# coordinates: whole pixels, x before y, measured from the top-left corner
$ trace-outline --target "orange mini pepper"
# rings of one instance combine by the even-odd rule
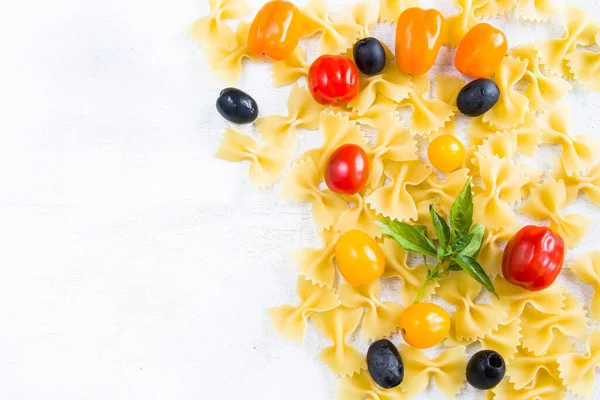
[[[400,71],[410,74],[420,75],[426,73],[434,64],[440,49],[445,40],[445,19],[439,11],[432,9],[425,10],[420,8],[409,8],[402,12],[398,20],[396,32],[396,58]]]
[[[507,51],[508,45],[505,34],[501,31],[487,23],[481,23],[474,26],[464,37],[458,47],[455,59],[455,67],[461,72],[474,78],[488,78],[496,71]]]
[[[287,1],[281,0],[275,0],[267,3],[259,10],[252,23],[249,32],[247,44],[250,51],[257,56],[261,57],[265,57],[275,61],[279,61],[284,59],[292,53],[296,47],[300,38],[302,29],[302,20],[301,13],[295,5]]]

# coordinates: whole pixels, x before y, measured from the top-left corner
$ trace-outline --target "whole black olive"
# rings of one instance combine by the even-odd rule
[[[244,124],[253,122],[258,117],[258,106],[255,100],[248,94],[236,88],[227,88],[222,90],[219,97],[216,102],[216,107],[219,113],[228,121],[238,124]]]
[[[380,73],[386,65],[386,53],[384,47],[376,38],[369,37],[359,40],[353,47],[353,54],[356,66],[363,74],[371,76]]]
[[[381,339],[371,344],[367,353],[367,363],[369,372],[374,381],[381,387],[387,389],[398,386],[403,381],[404,375],[404,367],[402,359],[397,349],[392,342],[386,339]]]
[[[473,355],[467,364],[466,373],[468,383],[477,389],[486,390],[493,388],[500,383],[504,376],[506,371],[506,367],[503,357],[497,352],[489,350],[482,350]]]
[[[498,101],[500,97],[500,91],[495,82],[489,79],[482,78],[473,81],[464,86],[459,93],[457,99],[457,106],[462,114],[473,117],[479,116],[490,110]]]

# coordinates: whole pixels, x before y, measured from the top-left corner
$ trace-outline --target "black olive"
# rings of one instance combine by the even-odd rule
[[[255,100],[248,94],[236,88],[227,88],[222,90],[219,97],[216,102],[216,107],[219,113],[228,121],[238,124],[244,124],[253,122],[258,117],[258,106]]]
[[[506,367],[503,357],[497,352],[490,350],[482,350],[473,355],[467,364],[466,373],[468,383],[477,389],[486,390],[493,388],[500,383],[504,376],[506,371]]]
[[[381,339],[371,344],[367,353],[367,363],[369,372],[374,381],[381,387],[387,389],[398,386],[403,381],[404,375],[404,367],[402,359],[397,349],[392,342],[386,339]]]
[[[371,76],[380,73],[386,65],[386,53],[384,47],[376,38],[369,37],[360,40],[356,42],[353,48],[353,54],[356,66],[363,74]]]
[[[490,110],[498,101],[500,97],[500,91],[495,82],[489,79],[482,78],[473,81],[464,86],[459,93],[457,99],[457,106],[462,114],[473,117],[479,116]]]

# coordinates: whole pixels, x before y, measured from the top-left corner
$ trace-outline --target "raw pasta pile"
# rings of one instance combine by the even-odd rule
[[[592,397],[596,367],[600,365],[600,327],[591,331],[592,321],[600,320],[600,250],[586,255],[567,266],[577,277],[597,290],[587,307],[558,283],[540,292],[529,292],[508,283],[501,275],[502,248],[520,227],[516,212],[548,225],[563,238],[568,249],[579,244],[592,221],[584,215],[565,214],[562,209],[583,194],[600,207],[600,163],[595,165],[600,142],[592,136],[572,131],[569,105],[562,101],[574,82],[600,92],[600,53],[588,47],[600,44],[600,25],[583,10],[568,6],[563,9],[555,0],[453,0],[461,12],[449,17],[449,46],[456,46],[468,30],[484,18],[510,14],[526,20],[542,22],[562,13],[566,22],[563,37],[511,48],[492,77],[502,92],[498,104],[482,116],[470,120],[467,129],[467,155],[464,167],[440,179],[418,155],[419,143],[455,131],[456,97],[466,82],[456,75],[410,76],[400,72],[395,62],[389,62],[381,74],[361,79],[360,95],[344,107],[325,107],[315,102],[307,88],[295,82],[308,74],[309,64],[300,45],[289,58],[273,63],[273,86],[291,85],[286,115],[265,116],[255,121],[259,139],[232,127],[226,130],[216,155],[231,162],[249,161],[249,179],[260,188],[280,181],[283,198],[310,204],[322,247],[294,250],[291,255],[299,273],[296,304],[269,309],[274,328],[285,338],[302,342],[310,320],[331,345],[317,356],[340,378],[339,398],[345,400],[406,400],[427,388],[431,377],[444,396],[452,400],[465,385],[466,347],[475,343],[500,353],[507,362],[507,377],[488,396],[497,399],[564,399],[566,389],[578,396]],[[409,264],[409,254],[394,241],[383,237],[374,221],[383,217],[427,225],[430,237],[435,237],[428,208],[431,203],[444,216],[469,177],[474,178],[474,222],[487,226],[479,262],[492,278],[500,299],[481,301],[482,286],[464,273],[453,273],[427,288],[424,299],[435,296],[453,307],[451,332],[434,360],[413,347],[401,345],[407,379],[401,386],[387,391],[376,386],[366,371],[365,357],[346,340],[357,329],[365,342],[396,334],[400,312],[411,303],[426,279],[426,269]],[[355,3],[337,18],[330,17],[325,0],[310,0],[302,10],[306,20],[304,37],[318,37],[318,54],[344,54],[352,58],[351,48],[358,38],[366,37],[378,21],[394,23],[404,8],[418,6],[418,0],[388,0]],[[245,59],[262,62],[249,52],[246,41],[250,24],[241,19],[235,31],[223,21],[240,18],[250,10],[243,0],[210,0],[211,13],[191,26],[191,35],[203,48],[214,72],[232,85],[240,78]],[[380,301],[381,281],[356,288],[337,278],[333,249],[340,233],[360,229],[378,240],[387,260],[383,279],[396,282],[397,301]],[[343,196],[322,187],[326,159],[340,144],[355,143],[366,149],[371,166],[367,187],[357,195]],[[543,145],[562,145],[562,152],[550,172],[517,162],[517,155],[530,157]],[[322,146],[306,151],[293,160],[299,128],[321,131]],[[574,351],[572,338],[587,338],[584,353]],[[367,140],[363,127],[373,128],[378,132],[374,143]],[[408,119],[401,119],[398,109],[411,109]],[[434,93],[429,89],[432,77],[436,83]]]

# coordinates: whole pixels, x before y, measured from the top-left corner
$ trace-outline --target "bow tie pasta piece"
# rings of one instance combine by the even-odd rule
[[[467,138],[471,146],[478,146],[482,144],[484,140],[493,135],[497,133],[502,132],[502,130],[494,126],[488,122],[484,122],[482,117],[476,117],[470,119],[467,126]]]
[[[507,368],[510,372],[510,376],[509,381],[515,385],[515,389],[519,390],[534,382],[541,370],[545,370],[549,375],[555,379],[560,380],[559,365],[557,361],[558,357],[564,354],[573,352],[573,346],[571,340],[565,334],[559,333],[553,337],[552,342],[546,351],[541,355],[536,355],[520,346],[514,358],[514,359],[507,363]]]
[[[272,69],[273,85],[276,87],[287,85],[296,81],[301,77],[307,77],[310,66],[307,62],[304,49],[300,46],[297,46],[290,56],[281,61],[273,62]]]
[[[457,98],[458,94],[467,83],[467,82],[459,78],[454,76],[438,74],[435,81],[436,97],[443,102],[452,106],[456,108]]]
[[[485,225],[487,229],[496,230],[517,225],[518,221],[511,206],[521,199],[523,187],[528,184],[530,178],[521,166],[515,165],[512,161],[494,156],[492,157],[479,157],[478,161],[483,187],[475,187],[474,206],[474,221]]]
[[[425,181],[409,190],[416,202],[420,202],[429,199],[439,204],[444,214],[449,214],[451,207],[453,203],[460,193],[469,177],[467,168],[463,168],[449,173],[444,181],[440,180],[435,174],[429,174]]]
[[[399,387],[391,389],[384,389],[378,386],[371,378],[367,370],[355,375],[340,380],[338,391],[338,400],[345,400],[408,400],[406,394],[401,391]]]
[[[353,46],[356,40],[360,37],[363,27],[355,22],[349,21],[333,21],[329,16],[327,5],[325,0],[310,0],[303,10],[304,22],[307,37],[312,36],[320,32],[322,34],[318,42],[318,52],[320,55],[327,54],[338,54]]]
[[[449,303],[457,307],[453,315],[453,323],[451,329],[453,333],[453,337],[460,341],[467,340],[471,341],[486,336],[496,329],[506,316],[506,312],[502,308],[489,304],[476,303],[475,300],[481,292],[482,288],[481,284],[464,272],[459,273],[451,273],[441,281],[440,286],[436,291],[436,294]]]
[[[449,399],[454,399],[464,385],[465,379],[465,373],[467,362],[464,346],[460,346],[449,349],[440,353],[438,357],[434,359],[430,359],[423,354],[420,350],[407,345],[400,345],[400,352],[403,358],[405,366],[405,376],[407,377],[399,387],[407,396],[407,398],[412,398],[427,387],[432,376],[437,386],[444,395]]]
[[[386,266],[383,278],[399,278],[402,282],[399,292],[403,304],[411,304],[417,296],[426,279],[426,269],[424,265],[420,265],[412,268],[408,267],[407,262],[408,252],[397,244],[394,240],[386,237],[381,247],[385,256],[386,262]],[[436,280],[426,287],[422,300],[427,301],[434,293],[439,284]]]
[[[518,0],[515,11],[517,16],[525,20],[537,22],[547,21],[550,17],[558,14],[564,7],[564,3],[559,0]]]
[[[572,176],[568,176],[562,167],[560,166],[552,171],[552,177],[557,180],[563,180],[566,188],[566,199],[565,204],[569,204],[575,201],[581,192],[583,192],[587,195],[589,200],[596,205],[600,207],[600,164],[596,164],[591,170],[584,174],[573,174]]]
[[[566,58],[569,54],[577,52],[578,46],[589,46],[594,44],[596,35],[600,27],[597,22],[593,21],[591,13],[573,6],[567,6],[565,10],[566,24],[566,30],[562,38],[548,40],[537,45],[537,49],[542,63],[552,72],[567,77],[571,77]]]
[[[586,339],[586,354],[573,353],[561,355],[558,359],[560,376],[568,389],[575,394],[581,397],[588,399],[592,398],[595,380],[595,370],[600,364],[600,327],[595,329]]]
[[[515,232],[511,227],[504,227],[503,229],[496,231],[486,230],[478,261],[486,272],[493,277],[495,277],[501,274],[502,261],[503,253],[500,242],[505,242],[511,239]]]
[[[520,60],[528,60],[527,69],[525,73],[524,80],[528,81],[528,85],[524,92],[525,96],[529,99],[529,108],[533,111],[539,111],[549,108],[563,98],[572,87],[567,81],[558,76],[546,74],[544,74],[541,68],[540,61],[537,50],[531,45],[522,45],[511,50],[510,55]]]
[[[517,390],[514,385],[505,379],[497,386],[491,390],[495,395],[494,400],[563,400],[565,397],[564,388],[562,382],[553,378],[546,371],[541,371],[533,383],[521,389]]]
[[[570,105],[566,104],[561,104],[541,115],[538,121],[542,134],[542,142],[550,144],[560,144],[563,148],[560,160],[564,170],[569,176],[583,171],[591,167],[594,163],[597,157],[597,150],[600,146],[600,140],[590,135],[586,135],[574,136],[570,134],[572,123],[572,113]]]
[[[541,139],[541,133],[536,118],[533,113],[526,113],[524,123],[518,125],[510,130],[515,132],[517,136],[518,152],[528,157],[532,157],[537,149]]]
[[[565,293],[564,306],[558,314],[549,314],[541,312],[533,308],[525,308],[520,317],[523,337],[522,340],[522,346],[526,349],[531,351],[537,356],[543,355],[549,348],[553,340],[556,331],[574,337],[583,337],[587,336],[588,320],[583,306],[571,293]]]
[[[505,129],[513,128],[525,122],[525,117],[528,111],[529,99],[512,88],[524,77],[527,70],[528,64],[528,60],[520,60],[510,56],[505,56],[495,73],[493,78],[500,90],[501,95],[497,104],[490,110],[483,115],[483,122],[488,122],[497,127]]]
[[[493,298],[491,303],[495,306],[506,310],[507,314],[504,321],[508,322],[517,319],[522,315],[528,304],[535,310],[545,314],[554,315],[559,314],[565,306],[565,293],[564,289],[557,285],[552,285],[546,289],[541,291],[528,291],[510,283],[501,277],[497,277],[493,282],[495,288],[500,297],[499,299]]]
[[[337,111],[340,112],[350,120],[374,128],[385,126],[390,123],[394,123],[394,120],[399,120],[399,116],[396,111],[397,103],[378,94],[375,101],[363,115],[359,115],[358,110],[345,110],[337,108]]]
[[[361,333],[362,338],[367,341],[381,338],[392,335],[397,329],[399,325],[399,318],[404,308],[400,304],[393,302],[383,302],[379,301],[380,292],[381,290],[380,281],[377,280],[369,284],[358,287],[355,287],[349,284],[342,284],[339,288],[339,296],[341,301],[344,306],[355,309],[363,307],[366,308],[362,322]]]
[[[500,158],[511,160],[517,154],[518,148],[518,141],[516,132],[511,130],[512,131],[504,131],[488,136],[481,145],[477,146],[470,164],[467,164],[471,172],[472,176],[479,176],[478,158],[498,156]]]
[[[287,176],[283,181],[281,187],[281,195],[283,199],[301,202],[310,202],[312,207],[312,214],[318,229],[325,229],[335,225],[342,211],[347,208],[347,204],[340,196],[328,189],[323,190],[319,189],[322,177],[313,160],[309,159],[297,161],[292,167]]]
[[[224,135],[219,144],[216,157],[227,161],[236,162],[240,162],[246,160],[250,161],[249,174],[251,182],[258,187],[263,187],[268,186],[276,182],[283,172],[289,155],[287,151],[271,146],[260,147],[257,141],[252,137],[241,132],[235,128],[231,127],[226,130]]]
[[[364,200],[372,193],[372,189],[366,187],[362,192],[351,196],[344,196],[350,202],[354,204],[351,208],[347,203],[346,205],[341,213],[335,226],[335,230],[344,233],[355,229],[360,230],[376,239],[382,236],[382,232],[375,223],[378,218],[376,211]]]
[[[379,214],[399,221],[416,220],[418,216],[417,208],[414,200],[408,190],[408,186],[415,186],[421,184],[433,172],[430,168],[420,160],[397,163],[393,162],[386,162],[384,172],[387,177],[391,179],[391,184],[374,190],[366,199],[367,203]]]
[[[517,318],[506,324],[498,326],[498,328],[479,340],[481,344],[482,349],[497,351],[503,357],[506,362],[510,362],[515,356],[522,337],[521,333],[520,320]]]
[[[370,36],[370,30],[374,27],[377,22],[379,14],[379,8],[380,6],[378,1],[361,1],[352,5],[347,11],[347,15],[343,16],[342,20],[345,21],[351,22],[361,27],[361,31],[359,37],[363,38]]]
[[[320,113],[324,108],[323,106],[314,101],[308,89],[296,84],[292,86],[288,100],[288,116],[282,116],[274,115],[261,118],[256,121],[257,129],[266,143],[278,147],[289,149],[295,147],[296,141],[296,128],[304,128],[310,130],[318,130]]]
[[[392,23],[396,23],[400,15],[405,9],[419,6],[419,0],[380,0],[379,12],[379,16],[382,21]]]
[[[310,248],[296,249],[291,252],[291,257],[294,263],[300,272],[300,275],[311,281],[312,283],[331,288],[335,280],[335,266],[333,262],[335,251],[335,246],[340,235],[340,233],[330,229],[321,231],[320,236],[323,247],[318,249]]]
[[[391,100],[396,103],[400,103],[404,99],[408,98],[412,85],[410,76],[400,72],[396,63],[391,62],[387,64],[381,73],[373,76],[362,77],[360,84],[361,88],[357,97],[347,104],[360,116],[364,115],[376,102],[377,97]]]
[[[344,376],[350,376],[367,368],[366,361],[360,352],[355,348],[346,342],[346,337],[355,331],[358,327],[362,314],[362,309],[351,309],[344,307],[337,307],[335,309],[321,313],[317,313],[312,316],[312,320],[321,334],[327,338],[333,340],[333,345],[322,350],[319,354],[318,358],[326,364],[335,375]]]
[[[377,140],[374,146],[366,148],[370,161],[370,174],[368,182],[372,187],[377,187],[383,183],[384,175],[384,162],[389,161],[398,162],[409,161],[418,159],[416,141],[411,137],[410,132],[399,120],[391,119],[384,123],[378,124]]]
[[[305,335],[308,319],[315,313],[323,312],[331,310],[337,307],[341,304],[337,295],[332,289],[315,285],[302,277],[299,277],[297,285],[297,294],[300,300],[299,304],[295,306],[286,305],[275,307],[268,310],[274,329],[284,338],[302,343]]]
[[[581,240],[589,228],[591,221],[588,217],[575,214],[563,215],[559,209],[566,204],[566,188],[563,180],[548,179],[533,190],[530,198],[517,210],[521,213],[536,220],[549,220],[551,229],[562,237],[568,249],[572,247]]]
[[[588,51],[577,51],[566,56],[567,66],[574,79],[583,84],[586,89],[593,91],[600,91],[600,53]],[[600,41],[597,39],[597,45]]]
[[[211,68],[219,77],[219,78],[234,86],[240,79],[242,72],[244,59],[250,59],[256,61],[265,61],[257,57],[250,52],[247,44],[247,40],[250,24],[242,20],[237,27],[235,38],[235,44],[232,46],[219,46],[221,45],[212,46],[206,49],[206,57]]]
[[[225,48],[236,46],[235,35],[231,27],[226,24],[224,20],[241,18],[244,14],[250,11],[250,7],[246,0],[209,0],[210,14],[197,20],[189,27],[188,31],[192,39],[203,47],[209,47],[213,46]]]
[[[515,6],[518,0],[489,0],[486,4],[476,10],[477,17],[487,18],[491,17],[495,17],[506,14],[512,10]]]
[[[594,295],[591,300],[590,309],[590,315],[593,320],[600,320],[600,251],[596,250],[585,255],[574,262],[569,264],[569,269],[576,274],[578,278],[594,287]]]
[[[412,111],[409,122],[411,133],[421,135],[426,135],[443,127],[445,123],[450,121],[451,118],[457,110],[457,108],[438,99],[433,99],[424,97],[430,93],[430,83],[428,74],[412,77],[412,88],[408,93],[408,97],[402,100],[399,104],[400,107],[410,107]]]
[[[333,151],[343,144],[355,144],[360,146],[366,150],[368,143],[363,137],[360,130],[356,124],[340,114],[336,114],[327,112],[322,112],[320,118],[319,129],[324,139],[321,147],[309,150],[300,155],[298,160],[305,160],[308,158],[312,158],[322,177],[328,159]]]
[[[448,18],[447,21],[448,42],[453,47],[458,46],[462,39],[471,28],[480,22],[475,13],[478,10],[485,6],[490,0],[451,0],[455,5],[459,7],[461,11],[457,14]]]

